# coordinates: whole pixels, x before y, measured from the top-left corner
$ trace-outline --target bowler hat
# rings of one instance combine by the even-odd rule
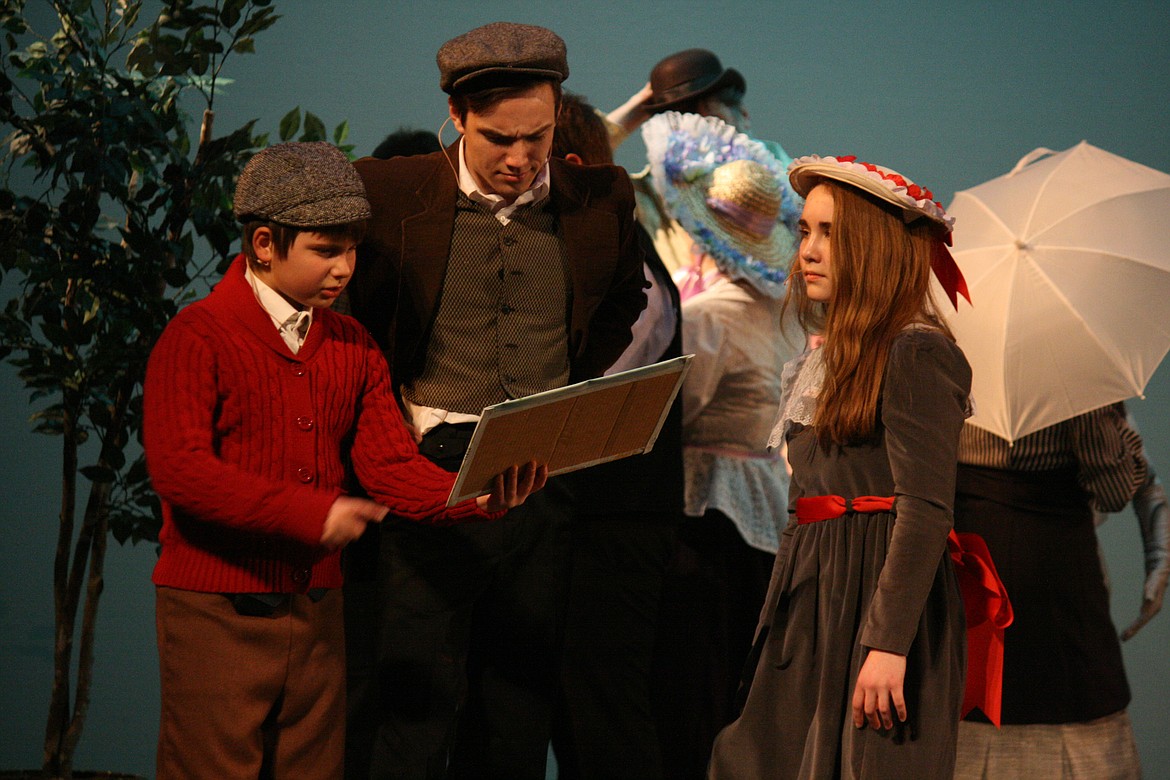
[[[647,110],[655,112],[674,108],[689,100],[714,93],[726,86],[735,86],[741,93],[746,91],[746,80],[737,70],[730,68],[724,69],[718,57],[709,50],[696,48],[677,52],[665,58],[655,65],[650,75],[652,94],[644,106]]]
[[[471,81],[490,74],[524,74],[564,81],[569,74],[565,43],[557,34],[543,27],[505,22],[496,22],[479,27],[446,42],[440,47],[436,58],[440,73],[440,88],[449,94],[467,90]]]

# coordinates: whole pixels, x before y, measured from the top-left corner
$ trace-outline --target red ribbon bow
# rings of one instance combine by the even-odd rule
[[[1004,640],[1004,629],[1011,624],[1013,617],[1010,601],[984,540],[976,534],[951,532],[948,537],[948,550],[955,569],[966,614],[968,657],[966,683],[961,715],[965,716],[977,706],[997,728],[1001,723]],[[798,523],[805,524],[838,518],[848,511],[863,513],[891,511],[894,507],[895,497],[863,496],[849,500],[836,495],[797,498],[796,515]]]
[[[963,717],[977,706],[997,728],[1001,723],[1004,649],[1004,630],[1012,623],[1014,615],[1005,587],[1000,579],[985,541],[977,534],[951,532],[948,538],[948,549],[955,567],[966,614],[968,654],[967,663],[967,681],[962,710]]]

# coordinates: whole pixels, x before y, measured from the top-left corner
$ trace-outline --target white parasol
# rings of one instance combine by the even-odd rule
[[[1170,176],[1083,142],[1061,153],[1039,148],[1025,156],[1010,173],[956,194],[949,211],[956,219],[953,254],[968,283],[974,305],[949,314],[949,322],[973,369],[972,395],[976,406],[972,423],[1010,441],[1082,413],[1142,393],[1156,367],[1170,348]]]

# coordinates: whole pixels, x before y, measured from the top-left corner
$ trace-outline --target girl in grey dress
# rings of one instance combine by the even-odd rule
[[[823,334],[824,343],[785,367],[787,387],[772,445],[786,441],[791,469],[790,520],[783,534],[754,646],[754,675],[749,668],[743,712],[716,740],[709,772],[711,778],[950,778],[965,680],[965,616],[946,540],[952,527],[958,436],[968,412],[970,369],[930,299],[931,266],[954,302],[956,289],[966,295],[961,276],[944,247],[952,221],[930,194],[892,171],[840,157],[797,159],[788,172],[794,188],[807,198],[800,224],[802,241],[791,271],[787,305],[794,305],[806,332]]]

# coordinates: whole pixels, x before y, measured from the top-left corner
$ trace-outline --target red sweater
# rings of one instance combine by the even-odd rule
[[[486,517],[470,502],[443,509],[455,478],[420,455],[394,399],[386,360],[359,322],[325,309],[317,309],[305,342],[296,356],[288,349],[244,277],[245,260],[240,255],[211,294],[181,311],[167,326],[149,358],[144,393],[144,447],[152,483],[163,503],[162,551],[152,579],[158,585],[203,592],[298,592],[341,585],[340,554],[319,547],[324,521],[346,478],[342,457],[344,442],[352,435],[352,465],[365,490],[395,514],[416,521],[454,521]]]

